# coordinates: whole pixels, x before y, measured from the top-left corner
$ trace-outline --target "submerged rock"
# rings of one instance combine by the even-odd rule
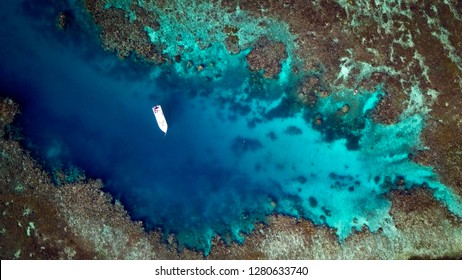
[[[57,29],[60,30],[66,30],[70,22],[70,15],[68,12],[62,11],[64,12],[61,12],[56,16],[55,23]]]
[[[347,114],[350,110],[350,106],[347,104],[344,105],[340,108],[338,109],[337,113],[339,116],[343,116]]]

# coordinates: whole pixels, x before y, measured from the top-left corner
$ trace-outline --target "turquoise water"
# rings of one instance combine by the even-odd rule
[[[390,232],[394,230],[393,221],[388,213],[391,206],[385,195],[399,175],[405,178],[407,187],[425,182],[435,190],[435,196],[458,215],[462,217],[461,203],[437,178],[430,167],[423,167],[409,161],[408,154],[420,147],[419,134],[423,127],[423,119],[421,115],[404,116],[399,124],[388,126],[374,124],[367,116],[368,110],[374,107],[382,90],[353,95],[351,88],[336,92],[324,99],[314,108],[305,108],[289,102],[296,79],[285,66],[278,80],[267,81],[248,72],[245,60],[246,50],[239,55],[229,56],[222,45],[217,43],[207,50],[209,60],[215,64],[202,72],[187,71],[178,65],[164,66],[151,66],[118,60],[116,56],[102,51],[92,29],[79,12],[78,4],[71,5],[77,23],[64,33],[54,29],[54,9],[42,3],[40,7],[27,0],[23,5],[9,5],[0,12],[4,23],[0,28],[0,36],[9,39],[0,46],[0,82],[2,94],[15,98],[21,105],[20,125],[24,127],[25,144],[48,169],[84,170],[88,178],[103,178],[104,188],[122,202],[134,220],[143,220],[147,229],[161,228],[163,232],[176,234],[180,245],[210,252],[211,238],[218,235],[228,242],[242,242],[256,222],[263,221],[268,214],[279,213],[308,219],[335,229],[340,239],[347,237],[353,229],[361,229],[365,224],[372,232],[381,229]],[[345,129],[334,137],[313,127],[311,117],[320,112],[326,120],[345,104],[350,104],[351,112],[342,118]],[[170,127],[166,136],[158,129],[151,107],[160,103]]]

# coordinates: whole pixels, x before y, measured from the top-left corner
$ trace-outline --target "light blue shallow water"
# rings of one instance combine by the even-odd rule
[[[256,221],[264,221],[265,216],[272,213],[281,213],[309,219],[318,224],[325,224],[336,229],[340,238],[346,238],[353,228],[359,229],[366,224],[373,232],[381,228],[392,232],[394,223],[389,215],[390,202],[382,195],[389,190],[383,187],[386,175],[393,181],[398,176],[405,176],[408,185],[426,182],[436,191],[436,196],[458,215],[462,213],[460,203],[436,178],[430,168],[418,166],[406,158],[416,145],[423,123],[421,116],[414,115],[393,126],[376,125],[366,118],[366,112],[376,101],[380,91],[354,96],[347,90],[335,94],[321,102],[322,114],[334,113],[346,102],[357,111],[346,116],[352,123],[357,115],[364,123],[358,151],[347,150],[345,138],[327,143],[319,132],[314,130],[304,116],[309,112],[300,109],[284,118],[269,118],[285,96],[290,95],[291,81],[265,81],[263,89],[254,87],[243,56],[227,56],[222,45],[212,46],[210,53],[222,55],[216,59],[227,63],[222,77],[209,82],[203,73],[195,75],[167,74],[169,67],[148,69],[127,61],[120,61],[112,54],[102,52],[97,42],[88,37],[91,31],[79,33],[86,41],[78,43],[70,41],[76,30],[61,35],[53,27],[25,17],[17,6],[12,5],[0,12],[4,23],[0,28],[1,36],[9,40],[0,46],[0,83],[3,93],[19,100],[22,110],[21,122],[30,149],[50,168],[76,166],[83,169],[89,177],[102,178],[106,190],[122,201],[135,220],[142,219],[148,229],[159,227],[166,233],[175,233],[181,245],[209,251],[211,238],[218,234],[228,241],[243,241],[243,233],[249,233]],[[151,107],[161,103],[169,125],[169,134],[165,138],[155,122]],[[270,98],[252,98],[256,91]]]

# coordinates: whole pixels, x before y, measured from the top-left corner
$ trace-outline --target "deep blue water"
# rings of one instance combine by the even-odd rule
[[[374,231],[381,228],[390,233],[395,229],[389,213],[390,203],[385,197],[387,176],[393,181],[398,176],[404,176],[408,185],[426,183],[435,190],[435,196],[457,214],[461,215],[461,204],[444,185],[440,184],[431,169],[410,162],[407,156],[419,143],[418,137],[423,125],[422,115],[403,116],[401,123],[390,126],[377,125],[367,119],[367,110],[373,108],[381,91],[380,87],[374,92],[354,96],[349,88],[335,94],[336,98],[326,98],[317,109],[324,115],[332,114],[347,102],[355,111],[346,117],[363,122],[357,150],[347,150],[347,140],[343,138],[327,142],[324,135],[314,129],[306,118],[307,108],[274,115],[286,96],[290,95],[294,84],[286,67],[279,80],[261,82],[258,86],[253,83],[254,77],[247,70],[243,53],[239,56],[229,56],[220,44],[211,47],[209,57],[216,60],[221,77],[209,80],[206,73],[187,73],[175,70],[177,66],[148,66],[128,60],[122,62],[113,54],[102,51],[92,26],[79,11],[78,5],[74,6],[75,22],[67,32],[57,31],[54,26],[55,10],[43,3],[38,7],[27,1],[19,5],[7,5],[0,13],[3,24],[0,28],[0,35],[7,40],[0,45],[0,84],[3,95],[12,97],[20,103],[22,112],[18,122],[24,128],[25,144],[48,169],[79,167],[90,178],[102,178],[105,190],[121,201],[135,220],[142,220],[148,229],[160,227],[165,233],[175,233],[181,245],[208,251],[211,238],[217,234],[227,241],[241,241],[257,221],[264,221],[266,215],[276,212],[309,219],[318,224],[325,224],[336,229],[340,239],[345,238],[353,228],[360,229],[364,224]],[[150,108],[160,103],[170,126],[166,138],[158,128]]]

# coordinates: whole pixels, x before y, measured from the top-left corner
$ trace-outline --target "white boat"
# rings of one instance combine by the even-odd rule
[[[157,105],[152,108],[152,109],[154,113],[156,120],[160,129],[166,134],[167,132],[168,126],[164,115],[162,109],[160,105]]]

